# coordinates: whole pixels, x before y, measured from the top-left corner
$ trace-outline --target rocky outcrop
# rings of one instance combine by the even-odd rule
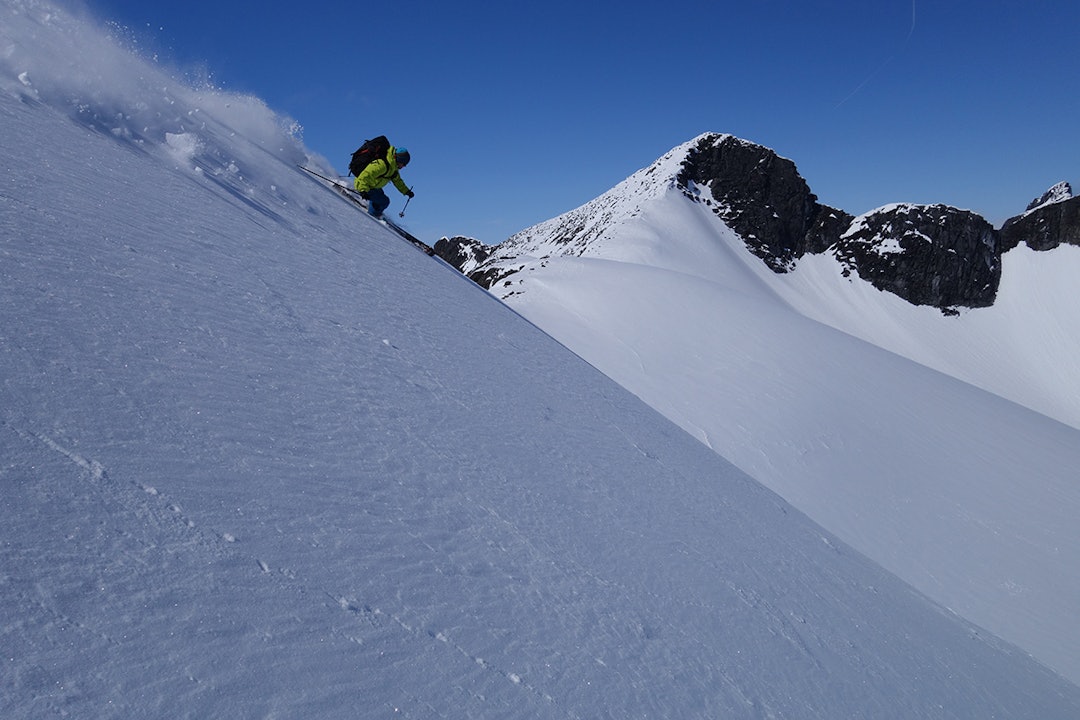
[[[680,186],[688,190],[688,196],[697,200],[699,196],[691,191],[690,183],[708,188],[717,214],[744,240],[748,249],[776,272],[785,272],[793,268],[795,261],[806,253],[821,253],[836,239],[852,216],[820,204],[792,161],[778,156],[773,150],[726,135],[706,135],[689,151],[677,180]]]
[[[747,248],[777,273],[790,271],[801,256],[831,251],[843,265],[845,274],[856,274],[879,289],[893,293],[913,304],[934,306],[952,314],[957,307],[985,307],[994,303],[1001,275],[1001,254],[1023,241],[1036,250],[1048,250],[1062,243],[1080,244],[1080,198],[1073,198],[1068,183],[1059,183],[1031,203],[1024,215],[1006,222],[1000,232],[978,214],[942,205],[891,205],[858,218],[819,203],[793,162],[777,155],[773,150],[729,136],[704,135],[688,153],[678,180],[690,198],[701,199],[700,188],[706,187],[715,212],[742,238]]]
[[[1043,251],[1055,248],[1062,244],[1080,245],[1080,198],[1073,197],[1071,187],[1068,183],[1059,183],[1031,203],[1024,214],[1006,221],[1001,230],[1002,243],[1006,251],[1024,242],[1034,250]]]
[[[857,218],[834,245],[833,252],[842,265],[845,275],[854,272],[880,290],[891,292],[913,304],[928,305],[950,311],[957,307],[986,307],[994,303],[1001,273],[1001,265],[997,234],[991,224],[977,214],[943,205],[892,205]]]
[[[450,238],[444,237],[437,241],[433,247],[435,254],[466,274],[484,262],[490,255],[491,247],[485,245],[476,239],[462,236],[455,236]]]
[[[485,289],[490,289],[501,279],[518,271],[521,267],[509,267],[499,264],[486,265],[485,263],[500,246],[488,246],[473,238],[455,236],[442,238],[433,245],[434,253]]]
[[[912,303],[948,309],[957,306],[982,307],[993,303],[1000,275],[1000,261],[995,230],[987,221],[972,213],[941,205],[895,205],[858,218],[819,203],[793,162],[764,147],[729,136],[706,135],[688,154],[678,180],[690,197],[700,197],[696,187],[707,187],[716,212],[744,241],[748,249],[776,272],[790,271],[801,256],[832,251],[843,265],[845,274],[855,273],[881,290],[892,292]]]

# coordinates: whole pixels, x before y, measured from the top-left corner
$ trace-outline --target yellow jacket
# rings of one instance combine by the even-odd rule
[[[400,175],[395,157],[396,147],[390,146],[386,158],[372,161],[354,180],[354,187],[359,192],[367,192],[373,189],[381,188],[390,182],[404,195],[409,194],[409,189]]]

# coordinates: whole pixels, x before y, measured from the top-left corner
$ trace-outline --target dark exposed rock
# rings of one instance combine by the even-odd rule
[[[456,268],[466,274],[489,257],[491,248],[475,239],[461,236],[456,236],[451,238],[444,237],[435,243],[433,249],[437,255]]]
[[[507,267],[496,266],[492,267],[484,268],[465,273],[469,278],[485,289],[490,289],[496,286],[498,282],[506,277],[520,271],[520,267],[507,268]]]
[[[1071,189],[1067,183],[1060,183],[1030,205],[1026,213],[1006,221],[1001,229],[1002,243],[1006,250],[1015,247],[1021,243],[1025,243],[1034,250],[1043,251],[1055,248],[1062,244],[1080,245],[1080,197],[1071,197]]]
[[[680,186],[689,190],[690,183],[708,188],[715,203],[714,210],[745,242],[749,250],[776,272],[786,272],[792,268],[795,260],[807,253],[821,253],[837,238],[852,216],[819,204],[792,161],[778,156],[773,150],[726,135],[705,135],[688,154],[677,180]],[[696,198],[694,193],[688,192],[689,197]]]
[[[846,274],[855,273],[881,290],[889,291],[914,304],[934,306],[950,312],[957,307],[984,307],[993,304],[1000,280],[1001,254],[1023,241],[1036,250],[1051,249],[1061,243],[1080,244],[1080,198],[1073,198],[1069,184],[1060,182],[1030,204],[1026,214],[1007,222],[999,233],[978,214],[941,205],[893,205],[857,219],[844,212],[820,204],[792,161],[780,157],[772,150],[729,136],[711,134],[703,136],[687,154],[678,182],[694,200],[702,188],[707,188],[719,216],[741,237],[749,250],[776,272],[788,272],[803,255],[823,253],[832,247]]]
[[[943,309],[959,307],[985,307],[993,304],[1000,280],[1001,266],[996,233],[990,223],[975,213],[942,205],[893,205],[858,218],[835,246],[834,253],[841,263],[845,273],[854,272],[880,290],[889,291],[915,305],[929,305]]]
[[[838,240],[849,228],[853,220],[853,216],[841,210],[818,204],[815,209],[812,225],[808,228],[806,241],[808,252],[817,254],[826,252],[829,248],[835,245]]]
[[[491,253],[498,246],[488,246],[473,238],[455,236],[450,238],[442,237],[433,247],[434,253],[485,289],[490,289],[501,279],[517,271],[518,268],[509,268],[498,265],[485,267],[483,263],[491,257]]]

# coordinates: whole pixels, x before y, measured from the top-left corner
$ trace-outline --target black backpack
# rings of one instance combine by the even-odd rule
[[[375,138],[365,141],[360,148],[353,153],[349,166],[350,175],[357,176],[373,161],[385,159],[390,148],[390,144],[386,136],[381,135]]]

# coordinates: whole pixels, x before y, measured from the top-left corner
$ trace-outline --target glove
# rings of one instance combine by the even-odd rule
[[[405,195],[411,199],[411,198],[415,197],[415,193],[411,190],[409,190]]]
[[[360,197],[366,200],[369,200],[369,192],[365,191],[361,191],[358,193]]]

